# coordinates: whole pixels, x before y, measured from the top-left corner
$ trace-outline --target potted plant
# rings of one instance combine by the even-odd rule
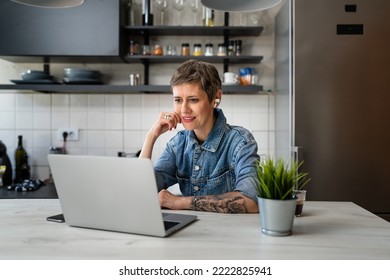
[[[258,196],[258,202],[263,234],[278,236],[290,235],[292,231],[294,217],[296,205],[296,199],[294,196],[294,190],[303,188],[310,179],[307,173],[299,171],[303,163],[299,163],[295,159],[288,163],[281,159],[276,160],[270,158],[258,161],[257,174],[260,184],[256,188]]]

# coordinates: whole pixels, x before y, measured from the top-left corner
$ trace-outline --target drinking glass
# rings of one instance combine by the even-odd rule
[[[184,8],[185,0],[174,0],[174,10],[175,8],[178,12],[178,24],[180,27],[181,23],[181,13]]]
[[[196,24],[197,13],[199,10],[199,0],[190,0],[190,4],[191,10],[194,14],[194,27]]]
[[[164,13],[165,11],[168,7],[168,1],[166,0],[154,0],[154,5],[156,8],[160,13],[160,17],[161,25],[164,25]]]

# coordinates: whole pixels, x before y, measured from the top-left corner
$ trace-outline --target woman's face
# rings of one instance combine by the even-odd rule
[[[206,93],[202,90],[200,88],[198,84],[190,83],[179,85],[173,87],[174,110],[181,118],[181,122],[185,129],[194,131],[199,141],[205,141],[215,122],[214,111],[214,99],[210,102]],[[221,98],[217,94],[216,98]]]

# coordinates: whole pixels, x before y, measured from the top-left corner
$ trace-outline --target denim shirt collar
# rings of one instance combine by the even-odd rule
[[[205,141],[201,146],[202,149],[212,152],[216,152],[224,134],[226,130],[227,126],[226,118],[223,113],[221,109],[215,107],[214,112],[214,113],[216,117],[216,121],[213,127]],[[192,131],[190,131],[190,137],[192,144],[199,144],[199,142],[196,137],[195,133]]]

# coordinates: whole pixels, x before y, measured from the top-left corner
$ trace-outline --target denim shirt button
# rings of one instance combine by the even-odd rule
[[[193,189],[195,191],[199,191],[201,189],[197,186],[194,186]]]
[[[194,167],[196,168],[193,168],[197,171],[201,169],[200,168],[197,164],[197,166]]]

